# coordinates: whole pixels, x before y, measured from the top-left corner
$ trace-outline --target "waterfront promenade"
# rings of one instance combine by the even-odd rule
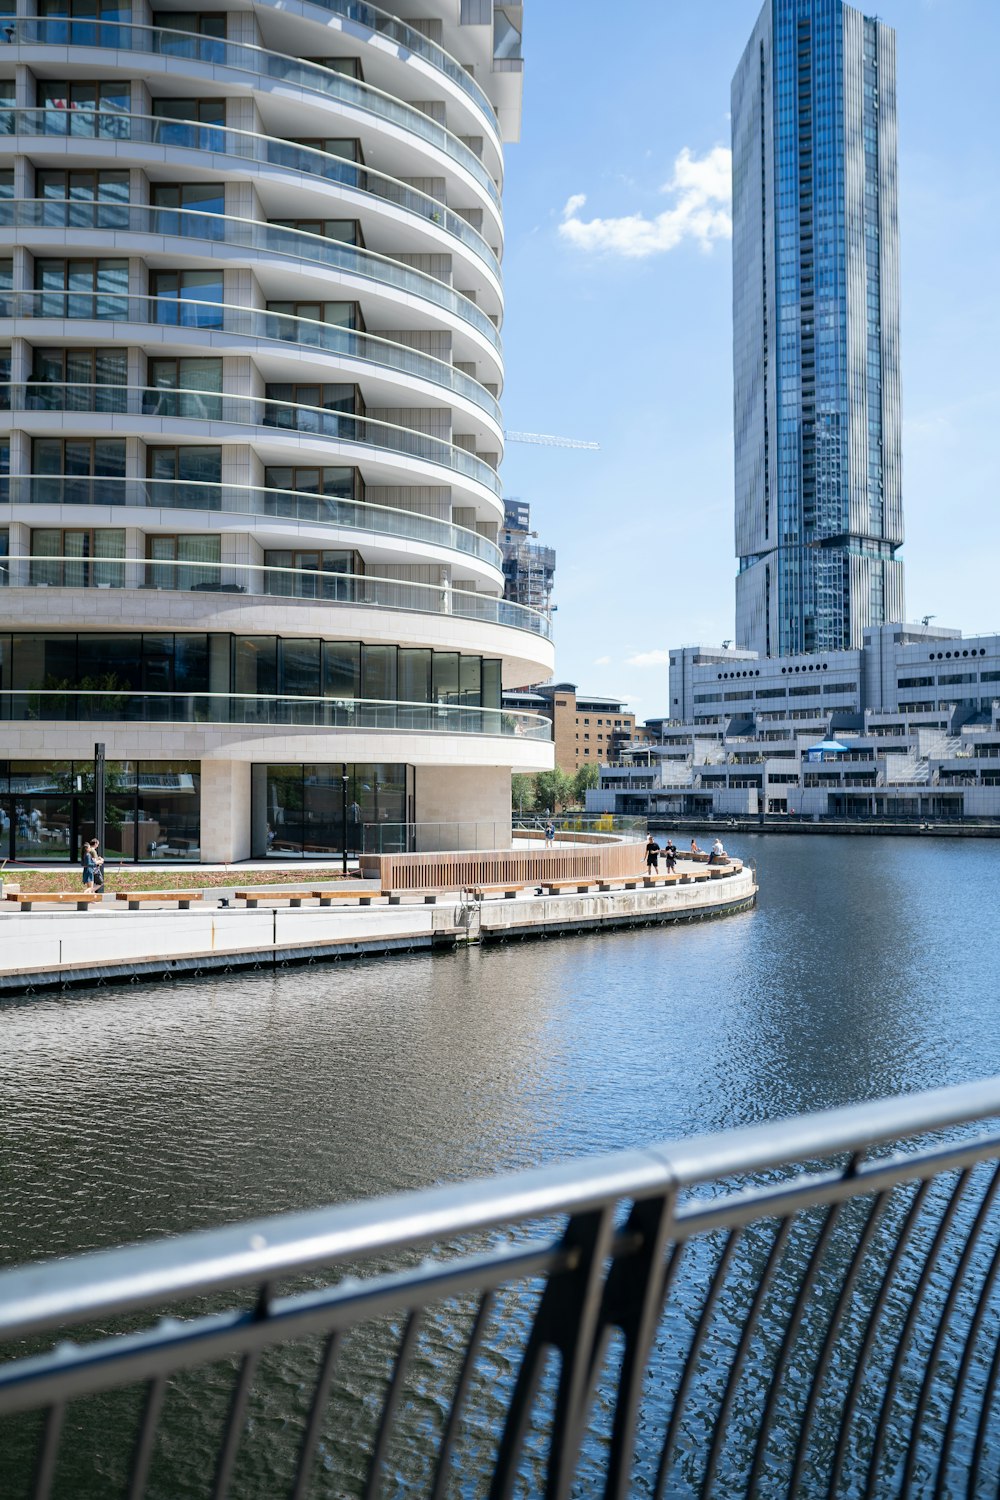
[[[249,883],[235,875],[231,886],[209,888],[185,910],[153,900],[136,912],[110,895],[83,911],[40,905],[27,913],[5,900],[0,911],[0,993],[210,971],[316,961],[505,941],[723,915],[752,905],[757,893],[754,872],[737,860],[708,880],[704,865],[686,859],[677,862],[681,883],[642,886],[641,847],[637,845],[633,889],[598,890],[594,879],[584,891],[570,881],[568,888],[542,894],[534,884],[522,886],[510,900],[500,891],[478,895],[458,888],[437,890],[432,902],[424,892],[384,896],[379,881],[310,879],[310,872],[294,871],[298,879],[282,883],[282,897],[255,896],[260,904],[237,903],[235,893]],[[340,899],[344,904],[323,908],[312,891]],[[363,895],[372,904],[362,906],[350,897]],[[302,907],[291,908],[289,899],[302,899]],[[131,888],[142,890],[141,872]]]

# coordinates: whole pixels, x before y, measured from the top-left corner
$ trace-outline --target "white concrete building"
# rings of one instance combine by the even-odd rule
[[[504,601],[501,559],[502,217],[503,146],[519,134],[521,6],[484,0],[399,0],[390,10],[346,0],[217,0],[195,12],[138,0],[21,0],[0,53],[4,127],[0,165],[0,499],[0,857],[74,859],[91,828],[94,742],[107,745],[109,852],[131,859],[184,856],[214,862],[268,854],[333,854],[377,824],[383,845],[469,842],[480,824],[509,825],[509,773],[553,764],[548,721],[501,711],[501,691],[545,678],[554,666],[549,618]]]
[[[615,764],[602,767],[600,788],[588,794],[588,811],[646,815],[737,816],[788,814],[821,817],[1000,818],[1000,635],[964,638],[959,631],[922,625],[890,624],[866,630],[862,649],[766,658],[744,651],[688,647],[670,651],[670,718],[657,725],[657,743],[635,746]]]

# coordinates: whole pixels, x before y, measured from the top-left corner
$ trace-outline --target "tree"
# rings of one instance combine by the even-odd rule
[[[539,772],[535,777],[536,805],[539,809],[554,814],[559,808],[570,802],[573,796],[573,780],[557,766],[554,770]]]
[[[574,801],[582,805],[586,804],[586,792],[590,789],[596,788],[599,782],[599,766],[595,763],[590,763],[579,766],[573,778],[573,795]]]
[[[512,810],[518,816],[532,813],[536,806],[536,794],[535,779],[530,775],[522,773],[513,773],[511,780]]]

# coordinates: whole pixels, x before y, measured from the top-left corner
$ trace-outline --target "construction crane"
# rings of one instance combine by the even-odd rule
[[[507,441],[555,447],[599,451],[600,444],[593,441],[579,440],[547,434],[510,431],[504,433]]]

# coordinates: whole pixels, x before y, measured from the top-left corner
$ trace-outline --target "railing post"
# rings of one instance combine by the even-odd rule
[[[592,1359],[603,1289],[603,1266],[610,1252],[614,1226],[614,1204],[605,1204],[602,1208],[570,1218],[560,1248],[567,1261],[565,1268],[552,1273],[546,1286],[529,1337],[508,1412],[490,1492],[490,1500],[509,1500],[517,1477],[526,1432],[548,1350],[556,1349],[560,1356],[559,1377],[549,1450],[545,1490],[546,1500],[567,1500],[582,1439],[585,1399],[590,1387]]]

